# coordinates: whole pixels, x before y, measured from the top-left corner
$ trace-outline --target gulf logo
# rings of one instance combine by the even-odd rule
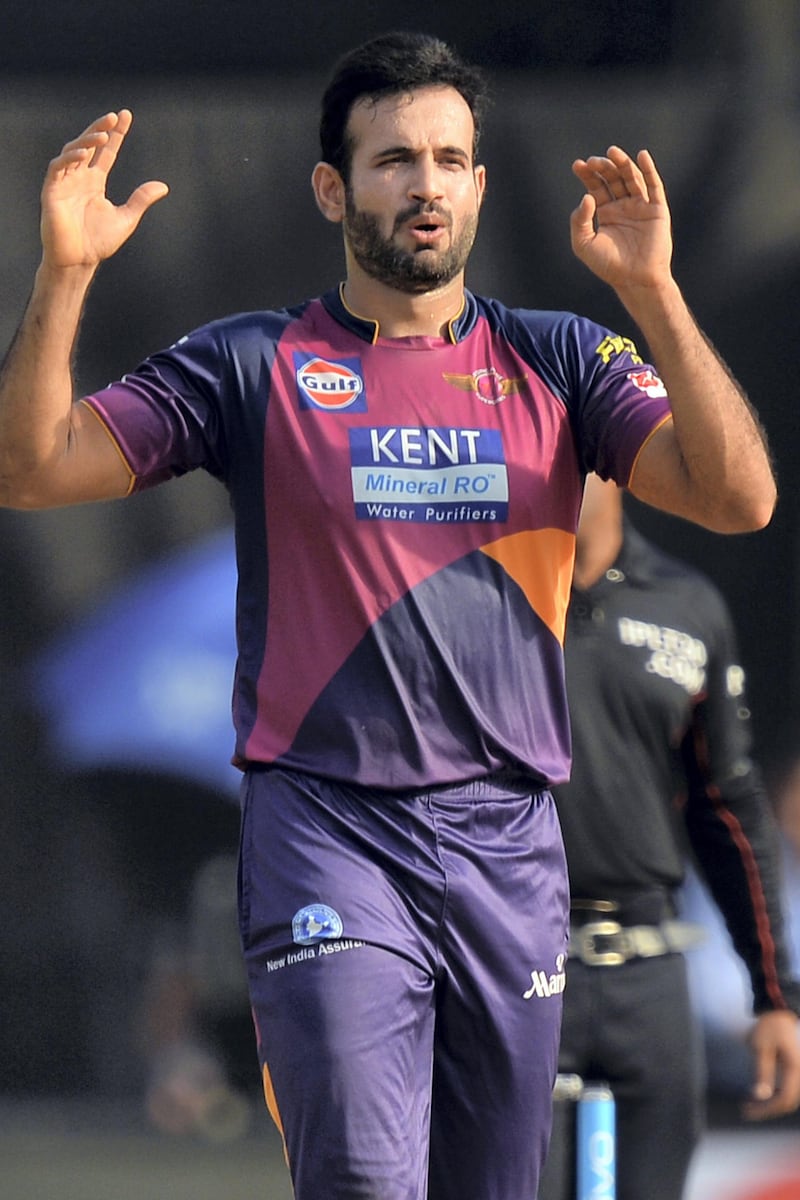
[[[326,411],[337,411],[348,410],[362,412],[367,411],[360,359],[356,357],[334,360],[294,351],[296,373],[301,409],[314,409]]]

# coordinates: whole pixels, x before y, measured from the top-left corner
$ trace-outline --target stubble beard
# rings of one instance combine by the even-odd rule
[[[426,250],[406,251],[399,247],[393,239],[399,228],[413,217],[430,213],[447,216],[437,205],[419,205],[397,215],[392,236],[387,238],[381,231],[378,219],[370,212],[358,209],[348,186],[346,192],[344,230],[351,251],[358,265],[373,279],[408,294],[422,294],[433,291],[454,279],[465,267],[477,233],[477,215],[472,213],[445,251]]]

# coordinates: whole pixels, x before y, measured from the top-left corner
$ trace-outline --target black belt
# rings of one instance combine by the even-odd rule
[[[570,931],[569,957],[578,959],[588,965],[601,966],[616,966],[637,958],[652,958],[685,951],[701,943],[706,938],[705,930],[700,926],[681,921],[668,920],[656,925],[624,925],[615,920],[603,919],[573,924]]]

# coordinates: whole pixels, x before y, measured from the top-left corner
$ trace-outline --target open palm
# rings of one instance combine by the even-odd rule
[[[45,257],[52,266],[62,268],[80,266],[92,268],[115,253],[135,230],[146,210],[168,192],[167,184],[151,180],[136,188],[124,204],[114,205],[106,196],[107,180],[132,121],[131,113],[124,109],[117,113],[108,113],[94,121],[81,135],[64,146],[60,154],[49,163],[42,190],[41,234]]]
[[[596,275],[612,287],[651,286],[669,277],[672,251],[671,222],[663,184],[648,151],[640,151],[635,161],[620,148],[611,146],[607,155],[576,160],[572,170],[588,190],[571,218],[572,247],[575,253]]]

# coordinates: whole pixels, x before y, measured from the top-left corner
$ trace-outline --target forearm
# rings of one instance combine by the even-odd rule
[[[723,533],[761,528],[770,521],[777,496],[765,435],[742,389],[698,327],[673,281],[662,287],[618,289],[618,295],[644,336],[652,359],[669,393],[674,425],[675,451],[682,487],[674,488],[672,510]],[[637,471],[634,491],[638,498],[664,507],[664,478]]]
[[[753,771],[751,776],[729,782],[718,797],[698,788],[691,789],[685,815],[689,838],[699,869],[725,922],[733,944],[750,975],[755,1011],[789,1008],[800,1011],[800,987],[792,975],[791,960],[785,935],[779,854],[774,825],[759,776]]]
[[[47,502],[42,493],[42,482],[55,473],[69,450],[73,402],[72,357],[83,308],[94,272],[88,268],[51,269],[44,262],[37,272],[33,290],[23,319],[0,372],[0,504],[19,508],[37,507]]]

